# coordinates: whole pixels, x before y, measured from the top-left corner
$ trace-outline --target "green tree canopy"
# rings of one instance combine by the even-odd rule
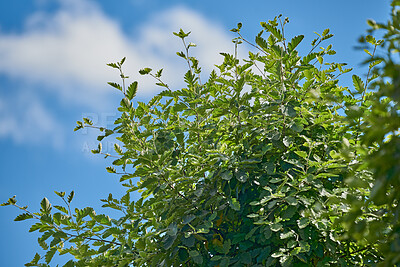
[[[371,19],[367,21],[371,28],[368,32],[372,34],[376,32],[383,37],[384,42],[375,40],[371,35],[364,36],[360,40],[369,56],[364,63],[369,65],[370,72],[365,84],[361,83],[363,90],[354,93],[361,101],[361,105],[348,114],[346,118],[350,124],[357,125],[356,138],[352,148],[357,155],[352,168],[353,172],[349,177],[349,184],[358,190],[370,190],[370,194],[367,200],[353,198],[351,202],[352,211],[342,220],[349,230],[350,237],[364,244],[378,242],[380,251],[385,257],[385,265],[390,266],[400,263],[400,152],[400,138],[399,134],[400,124],[399,102],[400,98],[400,64],[399,60],[400,38],[400,1],[392,1],[391,19],[385,23],[377,23]],[[369,186],[358,182],[360,173],[373,177],[373,186],[371,190]],[[375,213],[370,210],[371,205],[380,208]]]
[[[224,62],[213,70],[206,81],[202,81],[200,62],[190,54],[193,44],[186,41],[190,34],[181,30],[174,34],[183,41],[184,51],[176,53],[189,65],[184,77],[185,87],[178,90],[170,88],[162,79],[162,70],[142,69],[139,74],[152,76],[164,90],[145,103],[133,100],[140,84],[136,81],[125,87],[128,78],[122,70],[125,59],[108,65],[121,73],[122,84],[108,83],[122,94],[118,117],[112,130],[95,125],[87,118],[79,121],[75,131],[89,126],[100,131],[98,142],[114,136],[123,146],[115,145],[115,155],[103,154],[101,144],[92,153],[118,157],[106,171],[117,175],[127,192],[122,198],[114,198],[112,194],[102,200],[103,206],[121,211],[119,219],[99,214],[89,207],[72,211],[71,202],[75,193],[56,192],[66,206],[52,206],[47,198],[43,199],[39,213],[18,205],[14,197],[1,205],[13,205],[25,211],[14,220],[35,219],[30,231],[40,231],[39,245],[46,251],[43,255],[37,254],[27,266],[48,266],[55,253],[75,256],[63,266],[356,266],[380,264],[390,266],[400,263],[399,210],[399,111],[399,70],[398,59],[391,58],[399,48],[399,1],[393,1],[393,19],[386,24],[369,22],[373,29],[385,29],[384,44],[369,35],[362,40],[373,48],[368,59],[369,70],[365,83],[359,76],[353,75],[354,90],[339,85],[339,77],[350,71],[344,64],[329,62],[329,55],[336,54],[331,45],[321,46],[333,36],[327,28],[313,40],[308,54],[300,55],[297,48],[305,36],[286,37],[285,30],[288,20],[280,16],[261,24],[262,29],[253,43],[243,37],[240,23],[232,31],[238,34],[233,41],[235,54],[221,53]],[[236,50],[244,42],[254,46],[246,59],[239,60]],[[386,54],[377,56],[377,49],[383,44]],[[132,200],[132,192],[140,193],[140,199]]]

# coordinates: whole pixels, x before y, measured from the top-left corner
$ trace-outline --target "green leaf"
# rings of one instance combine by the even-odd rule
[[[93,125],[92,119],[91,121],[89,118],[83,118],[84,123],[88,125]]]
[[[192,258],[195,257],[196,257],[200,255],[198,251],[194,250],[190,251],[189,250],[189,254]]]
[[[323,64],[323,60],[324,62],[323,57],[319,56],[318,56],[317,55],[317,59],[320,64]]]
[[[172,33],[175,35],[183,39],[184,38],[188,36],[190,36],[188,35],[192,32],[185,33],[181,28],[180,31],[178,33],[174,32]]]
[[[363,82],[359,76],[355,75],[352,76],[353,82],[353,84],[356,90],[360,93],[364,92],[365,88],[365,86]]]
[[[293,196],[289,196],[286,198],[286,202],[290,205],[297,205],[298,203],[297,199]]]
[[[99,225],[97,226],[96,226],[92,228],[92,232],[98,232],[104,229],[104,226]]]
[[[14,197],[8,199],[8,203],[12,204],[10,205],[15,205],[17,203],[16,196],[12,196]]]
[[[67,198],[67,202],[70,203],[71,203],[72,200],[74,196],[74,191],[71,191]]]
[[[185,248],[180,248],[178,252],[179,260],[185,262],[188,260],[189,256],[188,250]]]
[[[121,147],[116,143],[114,145],[114,149],[119,155],[123,155],[124,154]]]
[[[191,214],[189,215],[187,215],[182,218],[182,224],[187,224],[189,223],[196,218],[196,216]]]
[[[113,245],[111,244],[107,244],[102,246],[98,249],[98,253],[103,253],[109,250]]]
[[[330,31],[330,29],[328,28],[324,30],[322,34],[322,36],[324,36],[328,35],[328,34]]]
[[[48,199],[47,198],[43,198],[43,199],[40,204],[41,204],[41,211],[44,213],[50,213],[51,209],[51,205]]]
[[[68,212],[66,208],[61,206],[55,205],[54,204],[54,208],[55,208],[60,211],[65,212],[63,213],[68,214]]]
[[[74,261],[72,260],[70,260],[64,264],[63,267],[74,267],[75,265]]]
[[[282,257],[284,254],[283,252],[279,251],[274,253],[271,255],[271,257],[276,258]]]
[[[310,61],[315,59],[318,55],[318,53],[314,52],[309,54],[308,55],[303,57],[302,61],[301,59],[301,64],[304,65],[308,64]]]
[[[144,68],[140,70],[139,69],[139,73],[142,75],[145,75],[150,73],[152,70],[151,68]]]
[[[277,232],[281,230],[282,228],[282,224],[280,223],[273,223],[272,225],[271,223],[270,229],[275,232]]]
[[[218,261],[222,259],[222,256],[216,255],[217,256],[213,256],[211,259],[211,261]]]
[[[240,205],[239,201],[236,198],[232,198],[229,202],[230,206],[233,210],[238,211],[240,210]]]
[[[289,219],[293,217],[296,213],[297,211],[297,207],[295,206],[288,206],[282,213],[281,217],[284,219]]]
[[[49,264],[57,250],[58,249],[54,247],[52,248],[48,251],[47,252],[45,255],[45,260],[47,264]]]
[[[57,232],[53,234],[53,237],[57,238],[61,238],[64,239],[68,237],[69,236],[65,233],[61,231],[57,231]]]
[[[10,201],[6,201],[8,202],[5,202],[1,204],[0,205],[1,206],[6,206],[11,205]]]
[[[373,36],[369,35],[368,34],[365,38],[365,40],[369,43],[373,45],[377,45],[375,44],[377,43],[375,38]]]
[[[101,153],[102,149],[102,145],[100,142],[98,145],[98,149],[96,150],[91,150],[92,153],[95,154]]]
[[[194,250],[190,250],[192,251],[189,251],[189,254],[192,259],[193,259],[194,263],[198,264],[202,264],[203,262],[203,257],[199,254],[200,253]]]
[[[370,70],[371,69],[382,62],[383,62],[383,59],[377,59],[373,60],[369,65]]]
[[[24,220],[33,218],[33,215],[32,215],[28,213],[23,213],[19,215],[13,220],[16,221],[22,221]]]
[[[271,237],[272,233],[271,228],[269,226],[265,226],[263,230],[263,234],[265,238],[265,239],[269,239]]]
[[[38,238],[38,243],[41,247],[43,250],[47,250],[48,249],[48,245],[46,244],[45,240],[44,240],[40,238]]]
[[[57,237],[53,239],[50,243],[50,247],[56,246],[58,244],[62,241],[60,238]]]
[[[240,256],[240,262],[243,264],[251,264],[252,262],[252,258],[250,253],[248,252],[243,252],[245,253],[241,253]]]
[[[288,52],[290,53],[294,51],[295,49],[300,43],[304,38],[304,35],[299,35],[292,38],[292,39],[288,45]]]
[[[157,71],[155,75],[155,77],[160,78],[162,75],[163,69],[161,69]]]
[[[115,227],[111,227],[109,228],[103,232],[102,237],[105,238],[109,237],[111,235],[116,236],[120,234],[121,234],[121,230],[119,228]]]
[[[96,215],[95,218],[96,222],[100,223],[101,224],[111,226],[111,219],[107,216],[103,214],[98,214],[100,215]]]
[[[63,198],[65,196],[65,192],[60,192],[54,191],[59,197]]]
[[[368,51],[370,50],[364,49],[364,53],[365,52],[372,57],[373,55]]]
[[[293,151],[302,158],[306,159],[308,156],[306,152],[302,151]]]
[[[108,82],[109,85],[121,91],[122,91],[122,89],[121,85],[118,84],[113,82]]]
[[[301,218],[301,219],[297,221],[299,228],[302,229],[306,227],[310,222],[309,218],[305,217]]]
[[[177,237],[176,235],[166,235],[164,239],[163,245],[164,249],[168,250],[169,249],[171,248]]]
[[[144,239],[142,238],[138,239],[135,243],[135,247],[140,250],[144,250],[146,246],[146,243]]]
[[[127,109],[130,109],[132,106],[132,104],[130,100],[126,97],[124,97],[121,102],[121,106]]]
[[[229,181],[232,177],[233,176],[231,172],[228,170],[224,171],[221,173],[221,177],[224,181],[225,180]]]
[[[335,35],[332,34],[327,34],[323,36],[321,40],[323,41],[329,39]]]
[[[292,231],[288,231],[284,233],[282,233],[280,234],[280,238],[282,239],[286,239],[294,236],[295,235]]]
[[[116,173],[116,169],[113,167],[106,167],[107,172],[112,173]]]
[[[262,27],[266,29],[268,31],[278,39],[278,41],[281,41],[283,38],[280,30],[276,28],[276,27],[264,22],[262,22],[260,23]]]
[[[176,52],[177,55],[185,59],[186,59],[186,56],[184,52],[180,51],[181,52]]]
[[[126,59],[126,57],[123,57],[121,61],[119,63],[120,66],[122,66]]]
[[[245,239],[247,240],[253,236],[254,234],[258,229],[258,227],[254,227],[246,234]]]
[[[300,249],[301,247],[301,252],[308,252],[310,250],[310,246],[307,242],[303,241],[299,241]]]
[[[283,114],[290,117],[294,117],[298,114],[297,113],[293,106],[289,104],[284,106],[283,105],[282,110]]]
[[[241,170],[240,170],[236,172],[235,175],[236,179],[242,183],[245,183],[247,181],[248,177],[247,173],[245,171]]]
[[[38,263],[41,257],[40,256],[38,253],[35,253],[35,255],[31,262],[30,262],[24,265],[27,266],[36,266]]]
[[[177,226],[177,224],[176,223],[172,223],[168,226],[167,230],[168,228],[167,234],[172,236],[176,236],[178,231]]]
[[[264,39],[259,35],[257,35],[255,39],[257,45],[263,49],[264,50],[268,50],[269,47],[267,41]]]
[[[30,227],[29,232],[33,232],[42,228],[43,226],[43,224],[41,223],[37,223],[35,224],[34,224]]]
[[[107,66],[109,66],[113,68],[119,69],[119,66],[115,63],[108,63]]]
[[[131,83],[128,88],[126,94],[128,99],[131,100],[136,96],[138,83],[137,82],[136,80],[135,82]]]
[[[224,241],[223,246],[223,252],[224,254],[228,254],[231,248],[232,244],[230,239],[228,239]]]
[[[288,249],[289,248],[293,248],[297,245],[297,241],[293,240],[289,240],[287,244]]]

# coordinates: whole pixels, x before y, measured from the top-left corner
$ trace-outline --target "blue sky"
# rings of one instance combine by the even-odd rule
[[[365,57],[364,53],[355,49],[358,37],[367,30],[366,20],[386,21],[389,17],[389,0],[345,0],[327,1],[323,0],[249,1],[199,1],[123,0],[119,1],[99,0],[20,0],[16,1],[0,1],[0,202],[16,194],[20,205],[28,205],[33,210],[38,210],[41,199],[45,196],[52,202],[60,204],[53,191],[76,191],[74,203],[76,207],[92,206],[101,212],[99,198],[105,198],[111,191],[117,196],[123,193],[117,177],[107,173],[105,168],[110,162],[90,153],[97,145],[95,131],[72,132],[76,121],[87,115],[99,124],[110,127],[117,115],[116,110],[120,97],[116,91],[106,85],[107,81],[118,81],[118,73],[107,67],[106,63],[117,61],[126,56],[126,74],[139,81],[138,100],[145,101],[157,92],[152,80],[137,73],[142,67],[165,68],[165,81],[175,88],[182,86],[181,78],[186,65],[174,53],[181,50],[180,41],[171,34],[181,28],[192,31],[191,40],[199,46],[194,49],[206,73],[223,58],[217,52],[233,52],[231,40],[235,35],[229,31],[240,21],[244,24],[242,32],[250,41],[260,31],[259,23],[281,14],[291,19],[285,31],[288,36],[303,34],[307,37],[300,46],[300,51],[308,51],[310,42],[315,36],[314,31],[321,33],[327,27],[336,35],[330,40],[337,53],[331,60],[347,63],[355,69],[353,73],[363,76],[366,70],[359,64]],[[36,241],[37,235],[28,232],[30,222],[12,222],[19,211],[12,207],[1,207],[0,212],[0,266],[21,266],[32,259],[36,251],[41,251]],[[342,80],[342,85],[351,87],[351,73]],[[113,145],[112,140],[103,142],[103,146],[106,150]],[[239,53],[246,54],[244,47]],[[63,263],[60,259],[53,262]]]

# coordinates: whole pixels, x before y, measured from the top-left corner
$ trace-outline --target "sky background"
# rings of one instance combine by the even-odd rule
[[[366,53],[354,49],[358,38],[368,27],[365,20],[372,19],[381,22],[389,19],[389,0],[325,0],[239,1],[121,0],[117,1],[101,0],[19,0],[15,1],[0,1],[0,203],[15,195],[21,206],[28,205],[33,212],[38,210],[41,199],[46,196],[53,204],[61,204],[54,191],[75,191],[74,207],[94,207],[98,213],[109,212],[101,208],[100,198],[106,198],[111,191],[115,196],[121,196],[124,192],[117,176],[107,173],[105,168],[111,161],[89,152],[97,146],[96,131],[73,132],[76,121],[89,116],[96,124],[111,127],[117,116],[116,110],[121,96],[116,90],[106,85],[109,80],[119,82],[119,75],[115,70],[107,67],[106,63],[115,62],[126,56],[125,73],[139,82],[137,101],[147,101],[159,90],[152,79],[138,75],[138,70],[144,67],[164,68],[164,80],[173,88],[180,89],[186,63],[174,54],[182,49],[180,40],[171,34],[181,28],[192,33],[189,40],[197,44],[193,52],[199,59],[205,74],[209,73],[214,65],[223,62],[219,52],[233,52],[232,40],[235,36],[230,30],[239,22],[243,23],[242,34],[250,40],[261,30],[259,22],[271,19],[280,14],[291,19],[285,30],[288,38],[304,33],[305,38],[298,48],[303,52],[309,51],[312,38],[328,27],[335,36],[323,45],[332,44],[337,53],[330,61],[345,62],[354,69],[353,73],[364,77],[366,72],[360,64],[366,57]],[[0,207],[0,266],[21,266],[32,259],[35,252],[42,252],[37,242],[37,234],[28,233],[31,221],[17,222],[12,221],[20,212],[13,207]],[[352,87],[351,73],[341,79],[341,85]],[[104,139],[103,150],[112,153],[113,141]],[[50,265],[62,264],[67,261],[65,256],[56,258]],[[245,46],[238,51],[243,56],[247,55]]]

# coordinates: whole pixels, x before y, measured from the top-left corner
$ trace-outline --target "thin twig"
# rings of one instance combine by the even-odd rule
[[[98,238],[86,237],[80,236],[79,234],[77,235],[69,233],[63,231],[63,229],[56,225],[52,223],[53,224],[48,224],[53,227],[57,230],[64,233],[69,236],[73,237],[77,237],[94,241],[99,241],[108,243],[121,246],[121,244],[117,242],[111,241],[106,240]],[[35,218],[35,219],[40,220],[40,218],[35,214],[31,212],[25,208],[17,205],[18,204],[12,204],[16,207],[22,210],[23,210]],[[73,220],[72,214],[70,215],[71,219]],[[67,203],[68,207],[69,209],[69,205]]]
[[[258,46],[253,44],[254,43],[252,43],[248,41],[239,33],[238,34],[243,41],[257,49],[263,53],[268,56],[268,53],[267,53],[262,49]]]

